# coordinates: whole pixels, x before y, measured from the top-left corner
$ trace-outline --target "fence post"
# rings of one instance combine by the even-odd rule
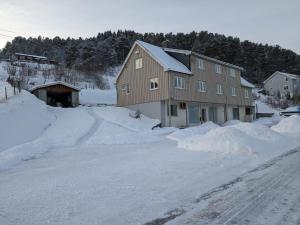
[[[5,97],[6,101],[8,98],[7,93],[7,89],[5,85]]]

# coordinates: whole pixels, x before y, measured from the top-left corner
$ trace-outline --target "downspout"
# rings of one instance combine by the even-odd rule
[[[171,123],[171,88],[170,84],[171,74],[170,75],[168,71],[168,96],[169,94],[168,99],[168,104],[167,108],[168,106],[168,112],[169,112],[168,114],[169,124],[170,128],[172,124]]]

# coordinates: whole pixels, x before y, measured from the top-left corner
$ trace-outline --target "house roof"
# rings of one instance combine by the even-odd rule
[[[250,88],[254,88],[255,86],[243,78],[241,76],[241,86],[247,87]]]
[[[47,57],[34,55],[19,53],[15,53],[15,55],[23,56],[27,56],[36,58],[45,59],[46,61]]]
[[[275,72],[270,76],[262,83],[264,83],[271,79],[272,78],[276,75],[278,74],[289,78],[292,79],[300,79],[300,76],[298,75],[286,73],[284,72],[277,71]]]
[[[210,61],[220,64],[237,69],[242,71],[245,69],[243,68],[226,62],[213,58],[200,54],[197,53],[189,50],[185,50],[169,48],[164,48],[164,51],[169,52],[177,53],[187,55],[192,55],[192,54],[199,57],[207,60]]]
[[[77,91],[80,91],[80,88],[77,87],[70,84],[66,83],[62,81],[57,81],[53,82],[50,82],[45,84],[39,85],[37,85],[30,89],[30,92],[35,91],[35,90],[47,87],[58,85],[62,85],[68,87]]]

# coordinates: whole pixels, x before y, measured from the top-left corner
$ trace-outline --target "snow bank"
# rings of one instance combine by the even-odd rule
[[[184,130],[178,131],[168,136],[170,138],[178,142],[178,147],[193,150],[211,152],[226,154],[233,154],[260,155],[271,154],[270,151],[279,151],[291,149],[299,145],[299,142],[292,138],[286,136],[274,131],[267,127],[259,124],[239,122],[230,124],[224,127],[209,125],[204,124],[193,130]],[[198,128],[200,132],[196,132]],[[179,131],[181,135],[178,135]]]
[[[103,90],[97,89],[82,89],[80,92],[79,98],[80,104],[91,105],[104,104],[108,104],[115,105],[116,103],[116,90],[114,89]]]
[[[256,108],[258,113],[278,113],[278,111],[277,110],[273,108],[269,105],[261,101],[257,100],[256,99],[255,104],[257,108]]]
[[[26,91],[22,91],[22,93],[10,99],[6,102],[0,104],[0,123],[1,127],[0,132],[0,152],[7,148],[26,142],[30,141],[36,138],[42,134],[46,128],[50,126],[51,122],[55,119],[54,115],[50,113],[47,109],[48,107],[41,101]]]
[[[292,115],[292,116],[282,119],[279,123],[271,128],[273,130],[287,135],[292,136],[299,138],[300,138],[300,116],[298,115]]]
[[[186,138],[197,135],[202,135],[206,133],[211,130],[219,127],[218,125],[214,123],[209,121],[199,126],[192,127],[184,129],[181,129],[174,132],[167,136],[168,138],[172,140],[179,141]]]
[[[270,127],[277,124],[278,123],[280,123],[278,122],[284,118],[285,117],[280,116],[277,114],[273,115],[272,117],[268,117],[260,118],[254,121],[253,123],[262,125]]]
[[[221,126],[230,126],[235,125],[241,123],[241,121],[239,120],[231,120],[226,122]]]

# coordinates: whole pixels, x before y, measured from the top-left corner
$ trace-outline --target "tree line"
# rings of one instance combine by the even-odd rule
[[[3,48],[0,52],[0,58],[9,58],[16,52],[46,56],[50,59],[56,60],[61,63],[67,68],[82,71],[86,73],[104,72],[109,68],[121,64],[126,57],[131,47],[136,40],[142,40],[159,46],[191,50],[201,54],[243,67],[245,70],[242,75],[254,83],[260,84],[275,71],[279,71],[296,74],[300,74],[300,56],[291,50],[285,49],[277,45],[273,45],[254,43],[247,40],[243,41],[236,37],[210,33],[206,31],[185,33],[169,33],[165,34],[161,33],[138,33],[134,31],[120,30],[116,32],[107,31],[90,38],[80,38],[76,39],[72,38],[63,39],[59,37],[52,38],[42,37],[32,38],[16,37]]]

